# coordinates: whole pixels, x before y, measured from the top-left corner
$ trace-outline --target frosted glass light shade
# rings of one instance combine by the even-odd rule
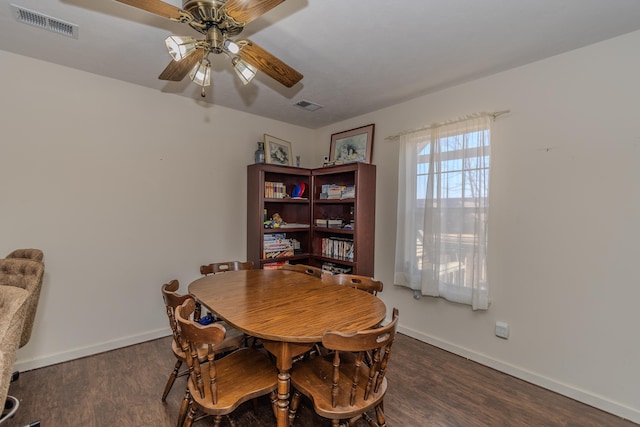
[[[245,61],[240,59],[239,57],[235,57],[232,62],[234,69],[244,85],[248,84],[255,76],[258,70],[253,66]]]
[[[233,41],[229,39],[226,39],[223,44],[224,49],[233,54],[237,54],[240,50],[240,48],[238,44]]]
[[[196,41],[193,37],[185,36],[170,36],[165,39],[165,43],[168,51],[171,56],[175,61],[179,61],[192,53],[196,50]]]
[[[210,86],[211,82],[211,64],[208,58],[204,58],[198,62],[194,68],[191,71],[189,75],[192,81],[197,84],[201,86]]]

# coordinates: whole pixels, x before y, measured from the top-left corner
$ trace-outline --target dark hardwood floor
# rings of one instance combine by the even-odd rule
[[[403,335],[396,338],[388,371],[389,389],[385,398],[385,411],[389,427],[458,426],[637,426],[630,422],[483,366]],[[6,427],[22,426],[39,419],[44,427],[111,427],[130,426],[174,427],[186,378],[178,378],[165,404],[161,402],[162,391],[175,360],[170,348],[170,337],[160,339],[56,365],[21,373],[19,380],[11,385],[10,394],[20,399],[19,411]],[[257,414],[250,403],[245,403],[233,413],[239,427],[270,427],[276,425],[267,398],[262,398]],[[329,422],[316,416],[310,403],[304,401],[293,426],[330,426]],[[210,425],[211,419],[205,419],[193,424],[197,427]]]

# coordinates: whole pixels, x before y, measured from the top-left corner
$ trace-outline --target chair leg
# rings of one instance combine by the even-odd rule
[[[277,391],[273,390],[270,395],[270,400],[272,408],[274,415],[274,416],[277,420],[278,407],[277,409]]]
[[[214,427],[219,427],[221,426],[222,416],[220,415],[218,415],[214,417]],[[185,426],[188,427],[190,426]]]
[[[366,412],[362,414],[362,418],[372,427],[386,427],[386,421],[384,416],[383,407],[382,403],[375,407],[375,411],[377,420],[377,422],[372,419]]]
[[[386,421],[384,416],[383,407],[383,403],[381,402],[375,409],[376,415],[378,422],[379,427],[386,427]]]
[[[180,409],[178,418],[177,427],[183,427],[185,424],[188,411],[190,410],[192,405],[190,404],[191,399],[189,391],[187,386],[184,398],[183,398]]]
[[[363,413],[362,416],[363,419],[372,427],[378,427],[378,425],[367,413]]]
[[[169,377],[164,390],[162,398],[162,402],[165,402],[168,395],[175,381],[175,380],[179,374],[179,370],[182,364],[182,360],[177,360],[173,370]]]
[[[292,426],[294,421],[301,398],[301,394],[300,392],[296,390],[293,395],[289,406],[289,412],[288,416],[289,420],[289,426]],[[274,411],[277,411],[277,408],[274,408]]]
[[[197,409],[196,409],[195,405],[190,405],[189,411],[187,416],[185,420],[184,421],[183,427],[191,427],[195,417]]]

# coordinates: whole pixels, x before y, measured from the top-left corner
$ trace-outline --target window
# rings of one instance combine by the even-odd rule
[[[452,301],[469,304],[475,309],[486,309],[488,305],[488,289],[486,259],[489,169],[490,161],[490,117],[480,116],[412,133],[401,137],[396,256],[395,283],[409,287],[421,295],[440,296]]]

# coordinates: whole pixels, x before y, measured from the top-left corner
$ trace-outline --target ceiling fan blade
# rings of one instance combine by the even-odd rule
[[[259,17],[286,0],[230,0],[224,4],[223,8],[227,16],[231,17],[234,20],[239,23],[247,24]]]
[[[259,46],[249,40],[244,39],[242,44],[243,46],[238,54],[240,58],[255,67],[280,83],[287,87],[291,87],[300,81],[303,77],[303,75],[274,56]]]
[[[162,72],[159,77],[160,80],[177,81],[181,81],[194,67],[203,57],[205,53],[205,49],[199,49],[180,61],[172,61]]]
[[[115,0],[117,1],[155,14],[172,20],[182,21],[186,12],[177,7],[159,0]]]

